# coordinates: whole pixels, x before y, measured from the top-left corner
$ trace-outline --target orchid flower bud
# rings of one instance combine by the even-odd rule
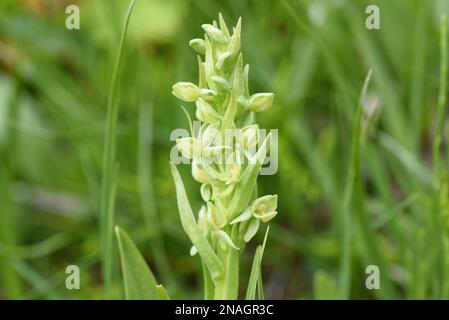
[[[218,123],[216,122],[214,123],[209,124],[205,124],[201,127],[200,132],[200,134],[201,144],[206,147],[216,143],[219,145],[220,143],[219,138],[220,131],[218,128]]]
[[[192,39],[189,43],[190,47],[193,49],[198,53],[202,55],[206,54],[205,53],[205,41],[202,39]]]
[[[249,99],[249,109],[255,112],[261,112],[265,111],[270,108],[273,102],[274,98],[274,94],[272,93],[256,93],[258,94],[253,94]]]
[[[238,137],[238,141],[240,145],[241,148],[245,151],[251,151],[256,152],[256,147],[259,141],[259,127],[256,123],[255,125],[250,125],[243,128],[242,128]]]
[[[195,84],[188,82],[179,82],[172,86],[172,94],[183,101],[190,102],[196,101],[198,97],[202,96],[201,95],[200,89]]]
[[[277,215],[276,207],[277,209],[277,195],[266,195],[255,200],[251,206],[251,210],[254,217],[263,221],[263,222],[267,222]]]
[[[196,102],[197,109],[195,114],[198,119],[204,122],[209,123],[213,123],[220,119],[221,117],[208,102],[201,98],[199,98]]]
[[[203,24],[202,27],[208,36],[213,40],[219,43],[227,43],[229,40],[226,36],[220,29],[213,25],[209,24]]]
[[[215,66],[218,69],[222,69],[222,68],[231,56],[232,55],[231,52],[227,51],[225,51],[225,52],[219,55],[216,63]]]
[[[230,90],[231,89],[231,85],[230,84],[227,80],[220,76],[213,76],[212,75],[211,80],[215,82],[219,88],[226,90]]]
[[[203,183],[200,188],[200,192],[202,197],[205,202],[210,201],[212,194],[212,188],[211,184],[207,183]]]
[[[204,169],[202,165],[198,160],[194,158],[192,161],[192,175],[195,180],[201,183],[207,183],[211,181],[211,177],[209,175]]]
[[[212,202],[207,202],[207,220],[210,226],[217,230],[222,228],[226,225],[227,221],[226,217],[222,214]]]
[[[226,174],[225,178],[226,184],[234,183],[239,181],[242,171],[242,161],[238,152],[232,152],[226,160]]]

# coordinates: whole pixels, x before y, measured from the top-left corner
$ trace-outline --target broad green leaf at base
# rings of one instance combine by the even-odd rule
[[[160,296],[156,281],[151,271],[148,267],[144,259],[130,237],[123,230],[118,227],[115,230],[119,248],[124,282],[126,299],[131,300],[159,300]]]

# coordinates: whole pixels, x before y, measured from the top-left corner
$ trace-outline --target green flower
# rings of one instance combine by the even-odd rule
[[[202,39],[192,39],[189,43],[190,46],[198,53],[202,55],[206,54],[205,53],[205,41]]]
[[[188,82],[179,82],[172,86],[172,94],[178,98],[184,101],[189,102],[193,102],[197,100],[201,95],[201,91],[200,91],[199,87],[192,83]]]
[[[258,94],[253,94],[249,99],[249,108],[251,111],[258,112],[262,112],[268,110],[271,106],[273,102],[274,98],[274,93],[256,93]]]
[[[268,222],[278,214],[276,210],[277,206],[277,195],[266,195],[255,200],[251,206],[251,211],[254,217],[264,222]]]

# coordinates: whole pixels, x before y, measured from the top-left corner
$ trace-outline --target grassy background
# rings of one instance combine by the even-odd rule
[[[194,81],[197,76],[196,58],[187,41],[202,34],[201,24],[211,22],[221,11],[230,25],[243,18],[243,55],[250,67],[250,92],[276,92],[274,107],[257,119],[263,128],[279,128],[279,173],[259,178],[260,194],[278,193],[280,214],[273,220],[263,263],[263,275],[267,298],[280,299],[339,297],[354,298],[449,298],[449,223],[449,189],[447,179],[447,130],[443,135],[441,166],[437,169],[432,151],[437,121],[444,123],[444,116],[437,117],[439,96],[444,106],[445,85],[440,91],[440,14],[449,11],[449,2],[442,0],[380,0],[370,1],[328,0],[138,0],[130,24],[118,86],[117,158],[120,164],[115,219],[133,237],[160,281],[175,298],[201,298],[200,261],[189,256],[190,244],[180,225],[168,162],[173,143],[168,139],[171,129],[188,126],[178,102],[171,94],[171,85],[178,81]],[[99,221],[102,162],[108,88],[128,0],[59,1],[55,0],[3,0],[0,4],[0,298],[100,298],[104,295],[101,277]],[[378,101],[379,117],[372,130],[358,134],[357,102],[368,69],[374,72],[366,98]],[[81,11],[81,30],[65,30],[65,6],[77,2]],[[65,288],[65,268],[72,263],[81,268],[81,290],[70,291]],[[381,273],[381,290],[371,291],[365,289],[366,265],[379,265]],[[380,7],[381,30],[365,29],[365,8],[370,3]],[[111,297],[123,297],[116,242]],[[184,178],[194,208],[200,205],[199,184]],[[248,275],[253,251],[263,236],[261,231],[244,256],[243,275]]]

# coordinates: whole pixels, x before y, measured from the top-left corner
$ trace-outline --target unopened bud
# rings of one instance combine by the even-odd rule
[[[200,97],[201,93],[199,88],[194,84],[189,82],[179,82],[172,86],[172,94],[183,101],[190,102],[196,101],[198,97]]]
[[[249,100],[249,109],[255,112],[261,112],[265,111],[270,108],[273,102],[274,98],[274,94],[272,93],[259,93],[252,95]]]

